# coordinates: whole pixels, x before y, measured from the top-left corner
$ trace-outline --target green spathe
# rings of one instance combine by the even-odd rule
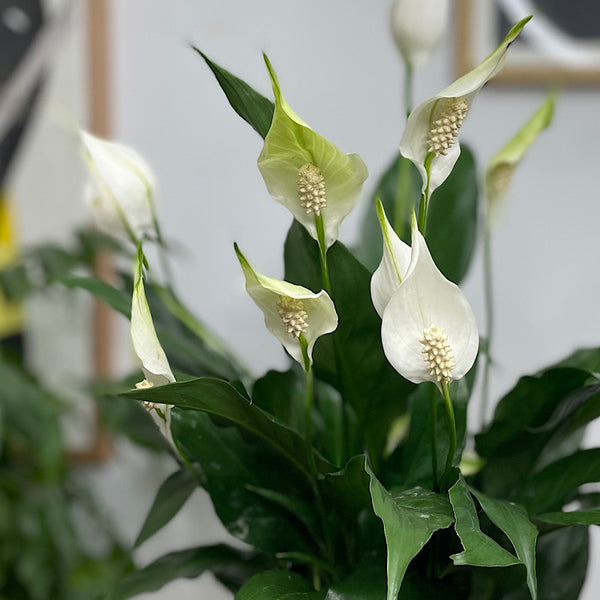
[[[488,214],[492,218],[497,214],[502,200],[506,195],[514,170],[525,154],[541,132],[550,125],[554,111],[554,95],[550,95],[510,141],[492,158],[487,168],[485,178],[486,193],[488,205]]]
[[[359,198],[363,183],[367,176],[367,169],[360,157],[355,154],[346,154],[325,138],[314,131],[294,113],[282,96],[276,75],[266,56],[265,60],[271,79],[275,100],[275,109],[271,126],[265,140],[263,149],[258,159],[258,167],[263,177],[268,190],[272,197],[291,211],[293,215],[309,232],[314,239],[318,240],[317,226],[315,221],[316,214],[302,206],[298,190],[299,170],[306,165],[313,165],[320,170],[325,186],[326,204],[321,210],[324,227],[325,245],[327,249],[336,241],[342,220],[350,213]]]
[[[401,154],[412,161],[420,171],[423,181],[422,190],[428,197],[449,175],[460,154],[460,146],[457,139],[448,147],[446,154],[435,156],[430,152],[428,141],[433,123],[451,108],[451,103],[463,102],[465,116],[475,97],[484,84],[498,73],[503,66],[508,46],[514,41],[531,17],[527,17],[515,25],[495,51],[476,67],[443,90],[429,99],[413,110],[408,120],[400,145]],[[426,161],[430,161],[427,168]]]
[[[254,271],[235,243],[235,250],[243,270],[246,280],[246,290],[251,297],[264,314],[266,327],[281,343],[292,357],[296,360],[305,368],[301,337],[305,341],[307,355],[312,365],[312,351],[315,343],[320,336],[332,332],[337,328],[338,318],[333,302],[326,291],[322,290],[316,294],[304,287],[268,277]],[[298,311],[303,313],[305,326],[300,336],[290,332],[283,320],[281,302],[292,301]]]

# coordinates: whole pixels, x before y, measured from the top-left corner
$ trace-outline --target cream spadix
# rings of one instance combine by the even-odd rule
[[[481,88],[500,71],[504,63],[508,47],[516,38],[531,17],[527,17],[514,26],[497,49],[471,71],[458,79],[449,86],[414,109],[411,113],[400,143],[400,153],[414,163],[420,172],[423,180],[422,191],[428,197],[449,175],[460,154],[458,139],[459,131],[475,97]]]
[[[306,229],[315,240],[319,240],[317,221],[322,220],[324,242],[326,249],[336,241],[342,220],[350,213],[359,198],[363,183],[367,176],[367,170],[361,158],[355,154],[346,154],[328,140],[311,129],[290,107],[282,96],[277,77],[269,61],[264,57],[270,75],[275,99],[275,108],[271,126],[266,136],[263,149],[258,159],[258,166],[270,194],[278,202],[285,206]]]
[[[456,285],[445,278],[436,266],[429,252],[425,240],[419,231],[413,215],[411,261],[405,277],[388,302],[382,317],[382,342],[385,354],[391,364],[403,377],[415,383],[430,381],[440,386],[465,375],[473,364],[478,351],[479,337],[475,318],[466,297]]]
[[[236,244],[235,249],[246,280],[246,290],[263,313],[266,327],[280,342],[294,359],[307,370],[312,363],[312,352],[315,342],[321,336],[337,329],[338,319],[333,302],[327,293],[323,290],[316,294],[304,287],[268,277],[254,271]],[[307,363],[304,356],[303,345],[306,353]]]

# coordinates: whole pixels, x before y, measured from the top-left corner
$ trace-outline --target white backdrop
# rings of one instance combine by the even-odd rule
[[[282,349],[264,328],[261,314],[243,291],[241,272],[233,251],[235,239],[256,269],[275,277],[283,276],[282,247],[291,216],[268,196],[255,164],[262,145],[259,136],[232,111],[208,68],[188,45],[194,43],[221,65],[239,75],[264,94],[271,96],[261,52],[266,51],[279,75],[285,97],[300,116],[344,150],[361,154],[370,171],[362,204],[343,224],[341,239],[353,242],[366,200],[398,145],[403,123],[401,97],[402,66],[387,29],[388,4],[354,0],[306,0],[300,4],[275,0],[136,0],[112,1],[114,110],[116,138],[142,152],[154,167],[160,183],[160,211],[166,236],[188,248],[174,266],[177,287],[190,305],[248,361],[257,373],[287,364]],[[531,372],[583,345],[600,345],[599,315],[597,142],[600,137],[599,90],[564,90],[559,97],[554,124],[525,160],[513,182],[510,204],[496,231],[493,245],[497,307],[495,352],[498,364],[492,387],[494,397],[512,385],[520,373]],[[473,146],[482,166],[542,101],[544,90],[488,87],[480,94],[464,126],[462,138]],[[91,484],[113,505],[127,535],[134,538],[160,481],[155,468],[125,444],[111,463],[90,474]],[[192,503],[159,537],[142,548],[140,559],[146,561],[171,549],[214,541],[224,535],[201,492]],[[417,102],[441,89],[455,77],[452,68],[452,39],[449,35],[434,58],[417,77],[415,93]],[[177,582],[156,593],[139,597],[149,600],[207,598],[219,600],[230,597],[205,577],[199,582]],[[464,287],[481,324],[483,305],[479,254]],[[592,569],[583,600],[596,599],[600,585],[597,569]],[[600,559],[596,544],[591,564],[597,566]],[[158,470],[161,477],[171,466],[162,464]]]

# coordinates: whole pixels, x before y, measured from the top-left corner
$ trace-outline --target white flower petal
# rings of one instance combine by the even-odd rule
[[[275,109],[271,127],[266,137],[263,149],[258,159],[258,166],[270,194],[275,200],[285,206],[302,225],[306,228],[314,239],[318,240],[315,218],[316,213],[302,206],[298,190],[299,170],[306,165],[313,165],[319,169],[325,185],[326,203],[320,211],[323,218],[326,248],[331,246],[337,238],[342,220],[349,214],[359,198],[363,183],[368,174],[366,167],[357,154],[346,154],[325,138],[312,130],[296,115],[282,97],[277,78],[269,62],[265,57],[272,83],[275,99]]]
[[[394,368],[407,379],[415,383],[426,381],[440,382],[431,372],[431,368],[424,356],[422,340],[425,331],[433,326],[445,331],[455,367],[451,370],[451,379],[460,379],[469,371],[477,355],[479,339],[476,321],[467,299],[459,288],[443,276],[434,263],[423,237],[413,223],[413,241],[411,262],[406,277],[388,303],[382,318],[382,343],[386,356]]]
[[[158,386],[174,382],[175,380],[166,356],[157,337],[145,293],[143,278],[143,254],[139,248],[135,273],[131,315],[131,337],[136,354],[141,361],[146,380],[153,385]]]
[[[413,67],[417,67],[426,62],[430,55],[437,47],[447,27],[449,11],[449,0],[394,0],[391,11],[390,18],[393,37],[405,61]]]
[[[411,248],[399,238],[387,219],[381,202],[377,200],[377,211],[383,238],[383,253],[381,262],[371,278],[371,296],[373,305],[381,318],[386,307],[395,290],[399,287],[407,272],[411,257]]]
[[[282,299],[300,300],[302,304],[301,309],[305,314],[306,325],[302,333],[307,344],[307,354],[312,365],[312,351],[315,343],[320,336],[334,331],[337,327],[338,319],[333,302],[327,293],[323,290],[316,294],[304,287],[268,277],[254,271],[237,246],[234,246],[246,279],[246,290],[256,304],[263,311],[266,327],[280,342],[294,359],[304,366],[304,361],[299,337],[289,332],[283,322],[278,305]]]
[[[430,195],[449,175],[460,154],[460,147],[457,138],[458,130],[453,135],[446,154],[431,155],[429,170],[429,181],[427,175],[426,160],[430,153],[429,142],[431,126],[436,120],[452,111],[451,103],[464,100],[467,114],[476,95],[486,82],[496,75],[503,65],[508,47],[520,33],[530,17],[527,17],[516,24],[495,51],[471,71],[458,79],[446,88],[414,109],[409,118],[400,143],[401,154],[412,161],[420,171],[423,181],[422,192]]]
[[[139,240],[146,236],[155,234],[155,222],[153,204],[153,197],[155,186],[155,178],[148,164],[137,152],[120,144],[99,139],[86,132],[81,132],[81,138],[91,176],[86,195],[98,226],[104,232],[122,237],[134,237]]]

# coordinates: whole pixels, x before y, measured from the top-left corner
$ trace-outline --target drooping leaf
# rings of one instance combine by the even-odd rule
[[[582,525],[600,525],[600,509],[590,509],[588,510],[578,510],[565,512],[563,511],[543,513],[533,516],[534,520],[555,525],[563,526]]]
[[[70,288],[78,288],[85,289],[120,313],[129,318],[131,313],[131,298],[129,294],[110,285],[98,279],[89,277],[83,277],[67,276],[60,279],[60,283]]]
[[[538,532],[536,528],[531,522],[524,508],[511,502],[493,499],[472,488],[471,490],[479,502],[484,512],[497,527],[506,534],[513,546],[520,561],[525,565],[527,572],[527,583],[532,599],[537,600],[536,557],[535,552]]]
[[[392,493],[385,489],[369,469],[370,489],[374,511],[383,523],[388,551],[387,566],[387,600],[396,600],[407,568],[410,562],[420,551],[436,530],[448,528],[454,520],[452,509],[446,496],[418,488]]]
[[[190,472],[184,468],[174,473],[165,480],[159,489],[153,503],[142,527],[135,541],[134,546],[138,546],[151,537],[171,520],[179,511],[193,492],[198,486],[198,482]]]
[[[304,440],[296,433],[278,421],[273,417],[252,404],[244,397],[228,382],[210,377],[206,377],[143,390],[134,390],[123,395],[135,399],[144,400],[202,411],[225,419],[237,428],[258,437],[269,445],[288,461],[288,463],[310,478],[312,466],[308,448]],[[316,455],[316,466],[322,472],[328,472],[334,469],[325,460]]]
[[[473,154],[468,147],[461,145],[461,154],[450,176],[433,194],[430,203],[426,235],[427,243],[436,264],[445,276],[455,283],[459,283],[468,271],[475,245],[477,232],[477,214],[478,196],[477,171]],[[418,206],[420,195],[421,178],[413,164],[406,166],[407,160],[398,156],[383,175],[376,189],[364,219],[361,242],[358,252],[359,257],[369,269],[374,270],[381,259],[382,247],[382,238],[375,211],[375,198],[380,197],[386,212],[394,225],[399,224],[397,233],[406,243],[410,244],[410,217],[412,209]],[[403,178],[409,178],[408,194],[414,201],[404,203],[403,220],[395,217],[397,196],[403,191],[398,188]]]
[[[468,487],[461,475],[456,483],[449,491],[449,497],[455,516],[455,528],[463,547],[464,551],[451,557],[455,565],[469,565],[483,567],[500,567],[520,564],[519,560],[481,531],[475,505]]]
[[[308,581],[299,575],[289,571],[279,570],[277,571],[268,571],[256,575],[249,580],[235,596],[235,600],[322,600],[325,595],[325,591],[316,592]]]
[[[213,73],[235,112],[250,125],[264,138],[269,130],[274,110],[274,106],[272,102],[257,92],[245,82],[213,62],[197,47],[192,48],[201,55]]]
[[[126,575],[118,584],[110,597],[110,600],[125,600],[146,592],[151,592],[159,589],[171,581],[181,578],[195,579],[206,571],[212,571],[215,575],[226,574],[232,571],[236,571],[238,577],[247,578],[260,569],[264,568],[264,564],[256,554],[241,551],[222,544],[179,551],[165,555],[143,568]]]

